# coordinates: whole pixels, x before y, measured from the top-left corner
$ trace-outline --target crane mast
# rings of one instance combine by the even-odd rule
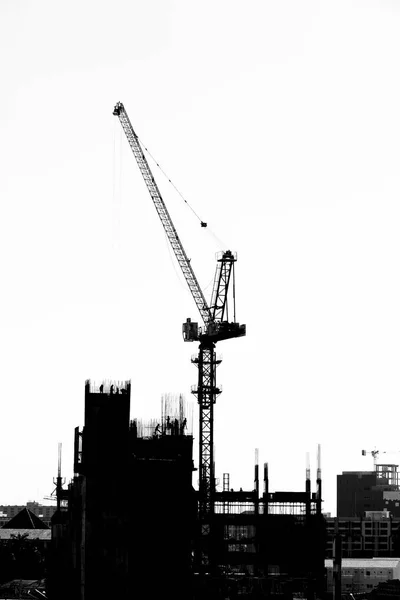
[[[204,326],[187,319],[182,328],[184,341],[200,341],[198,355],[192,358],[192,363],[198,367],[198,384],[191,389],[198,399],[200,416],[199,421],[199,516],[201,528],[200,550],[198,554],[199,568],[210,569],[212,562],[212,540],[211,535],[214,510],[215,479],[214,470],[214,461],[213,408],[217,397],[221,392],[216,383],[216,369],[222,360],[216,358],[215,346],[218,341],[244,336],[246,332],[246,326],[236,323],[235,306],[235,291],[233,282],[233,321],[228,321],[228,294],[230,283],[234,278],[234,264],[237,259],[236,254],[228,250],[218,254],[210,307],[207,303],[166,207],[133,127],[122,103],[118,102],[115,107],[113,113],[120,121],[165,231],[201,316]]]

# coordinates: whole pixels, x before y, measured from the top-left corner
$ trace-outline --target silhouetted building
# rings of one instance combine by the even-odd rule
[[[27,508],[23,509],[0,528],[0,583],[11,582],[15,579],[39,579],[44,578],[46,559],[51,539],[51,530],[46,524]],[[2,596],[0,591],[0,597],[13,597],[11,589],[6,596]]]
[[[400,558],[374,558],[370,559],[356,558],[347,558],[342,560],[341,574],[342,592],[357,594],[370,592],[380,584],[400,578]],[[327,571],[327,591],[332,593],[333,587],[333,563],[332,559],[326,559],[325,564]]]
[[[224,474],[223,491],[214,493],[208,533],[198,512],[199,494],[192,487],[193,462],[192,457],[193,438],[188,433],[188,422],[181,403],[175,412],[165,403],[161,419],[145,423],[139,420],[129,421],[131,383],[103,383],[99,387],[88,381],[85,388],[85,423],[83,429],[75,428],[74,478],[67,491],[58,486],[59,508],[52,520],[52,551],[48,579],[48,598],[58,600],[86,600],[94,598],[161,598],[172,597],[176,600],[200,600],[204,598],[230,598],[237,594],[255,594],[292,598],[297,591],[310,599],[321,596],[325,587],[325,520],[322,514],[322,484],[320,466],[317,471],[317,491],[312,493],[309,469],[306,475],[305,490],[298,492],[270,492],[266,464],[264,468],[264,491],[259,490],[258,463],[255,469],[254,489],[249,491],[229,489],[229,474]]]
[[[269,597],[292,598],[295,593],[304,594],[305,598],[321,597],[325,589],[324,553],[325,549],[325,520],[321,511],[322,503],[320,469],[317,478],[317,492],[311,493],[311,482],[307,473],[305,491],[295,492],[270,492],[267,465],[264,465],[264,491],[262,496],[259,492],[258,471],[256,464],[254,489],[250,491],[236,491],[229,489],[229,477],[224,476],[224,491],[216,494],[213,541],[213,560],[218,567],[220,588],[225,587],[225,594],[232,590],[238,594],[260,594],[254,597]]]
[[[39,504],[38,502],[27,502],[27,505],[0,505],[0,527],[6,523],[23,509],[26,508],[32,513],[41,519],[46,525],[50,527],[51,523],[51,519],[56,510],[56,506],[46,505]]]
[[[377,471],[349,471],[337,476],[337,515],[339,518],[346,517],[362,517],[366,511],[382,511],[386,509],[391,511],[393,515],[400,517],[400,492],[398,482],[398,478],[397,465],[376,465]]]
[[[332,558],[333,552],[333,544],[335,533],[335,524],[337,519],[338,532],[342,541],[342,554],[343,558],[361,558],[384,557],[393,557],[400,556],[400,518],[391,516],[390,512],[384,511],[371,511],[365,513],[364,517],[342,518],[332,518],[326,519],[327,533],[327,537],[326,558]]]
[[[130,422],[130,382],[103,384],[101,390],[88,381],[85,388],[85,424],[82,432],[75,430],[75,477],[68,491],[68,509],[59,511],[53,518],[54,553],[49,580],[49,597],[74,599],[145,597],[164,597],[185,598],[190,580],[192,540],[196,508],[194,491],[192,487],[192,436],[184,435],[183,422],[176,418],[177,426],[173,430],[164,426],[157,431],[152,427],[146,437],[141,436],[142,423]]]

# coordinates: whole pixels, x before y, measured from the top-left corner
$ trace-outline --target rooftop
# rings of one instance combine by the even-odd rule
[[[25,507],[5,524],[1,529],[14,529],[18,530],[25,529],[44,529],[48,528],[46,524],[38,517],[31,511]]]
[[[397,568],[400,563],[400,558],[395,558],[391,557],[383,558],[379,557],[379,558],[366,559],[358,558],[350,558],[342,559],[342,568],[364,568],[368,569],[387,568]],[[333,568],[333,559],[325,559],[325,568]]]
[[[37,539],[45,541],[51,541],[51,529],[8,529],[0,528],[0,540],[7,540],[17,536],[26,536],[26,539],[33,540]]]

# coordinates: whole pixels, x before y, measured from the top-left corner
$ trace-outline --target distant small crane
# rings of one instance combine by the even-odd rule
[[[370,451],[364,450],[362,450],[362,455],[365,456],[370,453],[373,458],[374,465],[374,469],[376,472],[377,468],[377,462],[379,454],[387,453],[389,451],[383,451],[376,449]]]

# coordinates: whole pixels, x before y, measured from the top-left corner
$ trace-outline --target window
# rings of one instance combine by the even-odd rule
[[[370,572],[368,569],[366,572],[366,576],[370,576]]]

